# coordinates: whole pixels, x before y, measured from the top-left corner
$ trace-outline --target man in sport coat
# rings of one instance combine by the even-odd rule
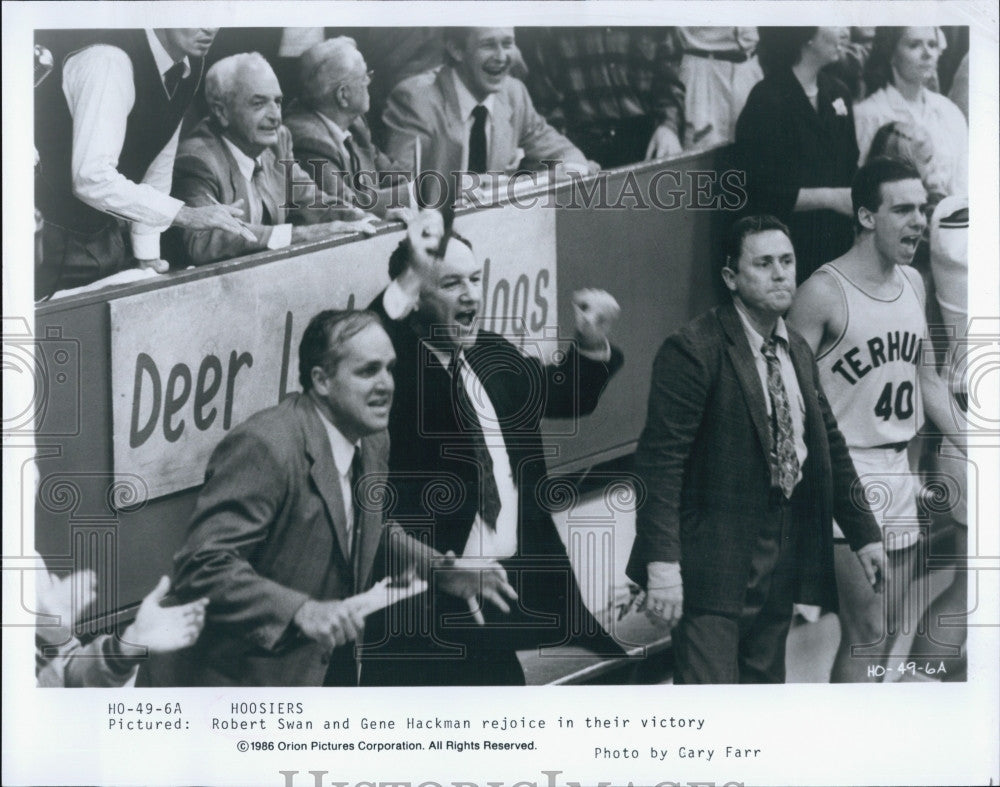
[[[588,175],[598,171],[600,166],[587,160],[583,153],[554,129],[536,111],[524,84],[509,74],[515,49],[513,28],[447,28],[446,47],[449,65],[405,79],[391,92],[383,116],[388,135],[387,152],[395,160],[413,168],[419,139],[421,172],[438,172],[451,184],[455,173],[511,173],[525,157],[537,167],[541,161],[556,160],[566,170]]]
[[[356,595],[370,587],[375,577],[412,572],[431,578],[442,591],[474,598],[479,590],[502,609],[507,609],[501,594],[515,597],[495,563],[468,570],[462,562],[440,556],[383,520],[378,489],[384,489],[388,443],[385,431],[393,395],[393,350],[376,314],[326,311],[315,316],[305,330],[299,351],[301,394],[292,394],[275,407],[259,412],[231,431],[212,454],[184,545],[175,556],[174,589],[180,599],[208,597],[205,631],[193,647],[152,665],[152,685],[217,686],[357,685],[358,674],[353,645],[363,628],[365,611]]]
[[[526,680],[515,650],[579,642],[602,654],[621,655],[621,651],[587,611],[558,531],[544,504],[547,481],[541,423],[543,417],[578,417],[593,411],[608,380],[622,366],[622,353],[606,339],[619,310],[610,294],[590,289],[577,294],[578,337],[561,364],[546,365],[524,355],[504,338],[478,327],[482,297],[482,266],[466,241],[454,233],[440,256],[440,214],[424,212],[409,224],[408,236],[390,260],[391,284],[370,307],[383,315],[397,355],[397,394],[389,421],[391,444],[389,467],[393,498],[386,514],[441,552],[453,552],[467,559],[494,559],[504,566],[521,602],[498,620],[486,610],[486,626],[470,626],[475,615],[461,602],[435,593],[429,606],[387,619],[385,631],[372,621],[363,655],[365,680],[377,685],[523,685]],[[415,619],[421,623],[405,636],[398,630]]]
[[[375,219],[369,215],[364,221],[343,221],[364,218],[364,213],[319,190],[309,175],[294,164],[291,135],[281,123],[281,89],[270,65],[257,53],[244,53],[221,59],[210,68],[206,77],[206,96],[211,112],[180,144],[174,170],[172,194],[190,206],[238,203],[243,209],[244,235],[235,235],[218,230],[184,229],[180,234],[181,250],[173,253],[184,264],[199,265],[349,232],[374,232],[368,224]],[[306,226],[292,226],[291,219]]]
[[[371,78],[365,59],[352,38],[340,36],[316,44],[304,52],[299,60],[303,95],[288,112],[285,123],[292,135],[296,160],[305,171],[314,173],[314,180],[327,194],[334,195],[341,201],[386,218],[396,218],[409,203],[406,176],[408,170],[394,162],[373,143],[366,119],[370,106],[369,86]]]
[[[785,646],[795,601],[836,609],[831,516],[835,515],[872,584],[879,588],[884,559],[879,530],[866,503],[858,497],[857,474],[820,385],[814,359],[805,341],[782,321],[795,290],[795,257],[787,228],[771,216],[750,216],[734,224],[722,276],[734,299],[700,316],[665,341],[654,363],[647,422],[636,453],[636,470],[645,486],[646,500],[637,513],[636,536],[626,573],[647,590],[646,611],[655,621],[674,626],[675,683],[784,682]]]

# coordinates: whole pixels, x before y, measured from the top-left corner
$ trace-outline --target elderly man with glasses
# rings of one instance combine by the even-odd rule
[[[341,36],[320,42],[304,52],[300,59],[300,79],[303,89],[301,98],[289,111],[285,122],[292,133],[295,157],[304,170],[312,173],[317,184],[327,193],[335,195],[345,202],[384,218],[398,218],[409,203],[405,187],[406,168],[398,165],[373,144],[365,116],[370,106],[369,86],[372,74],[353,39]]]

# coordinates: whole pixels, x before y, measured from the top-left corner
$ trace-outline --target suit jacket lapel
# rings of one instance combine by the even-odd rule
[[[441,134],[435,145],[441,150],[436,163],[439,169],[446,169],[445,176],[449,177],[450,170],[461,166],[462,151],[465,144],[464,133],[465,120],[461,115],[457,93],[455,89],[453,71],[450,67],[444,66],[439,72],[436,78],[436,86],[442,95],[443,108],[446,115],[445,133]],[[422,167],[425,171],[432,168],[425,161]]]
[[[221,136],[217,135],[214,140],[222,155],[222,160],[226,162],[231,191],[234,196],[232,201],[242,199],[244,208],[244,220],[249,222],[251,217],[250,196],[246,181],[241,175],[238,164]]]
[[[734,305],[731,301],[719,309],[718,316],[729,341],[728,352],[744,395],[747,405],[765,457],[769,457],[771,444],[771,431],[767,416],[767,409],[760,379],[742,323]]]
[[[502,92],[494,93],[493,112],[491,118],[492,128],[491,138],[489,146],[488,167],[489,171],[503,172],[513,164],[520,163],[510,161],[511,152],[518,148],[517,141],[513,135],[514,131],[511,120],[512,109],[505,100]]]
[[[298,404],[302,415],[307,454],[311,460],[310,474],[316,487],[326,506],[329,520],[342,553],[350,564],[351,547],[347,527],[344,502],[340,488],[338,471],[335,464],[325,428],[320,420],[321,417],[306,394],[302,394]]]
[[[309,123],[312,129],[312,138],[318,146],[322,148],[319,152],[329,160],[334,170],[345,170],[346,155],[342,147],[334,138],[326,122],[320,113],[313,111],[309,116]]]

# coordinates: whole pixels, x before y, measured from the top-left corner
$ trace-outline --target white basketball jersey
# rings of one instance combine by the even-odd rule
[[[899,294],[889,300],[873,297],[861,289],[830,262],[819,268],[835,279],[843,294],[847,309],[846,328],[834,345],[817,358],[822,386],[849,447],[866,448],[907,442],[913,438],[923,419],[918,380],[918,365],[922,359],[921,346],[927,330],[924,308],[909,278],[898,266],[894,272],[900,287]]]

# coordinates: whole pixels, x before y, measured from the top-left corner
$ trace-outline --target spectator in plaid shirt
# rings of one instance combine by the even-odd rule
[[[556,127],[561,129],[588,157],[609,168],[648,159],[680,155],[684,124],[685,89],[675,69],[680,53],[673,28],[590,28],[526,28],[517,30],[517,40],[528,69],[526,82],[537,109]]]

